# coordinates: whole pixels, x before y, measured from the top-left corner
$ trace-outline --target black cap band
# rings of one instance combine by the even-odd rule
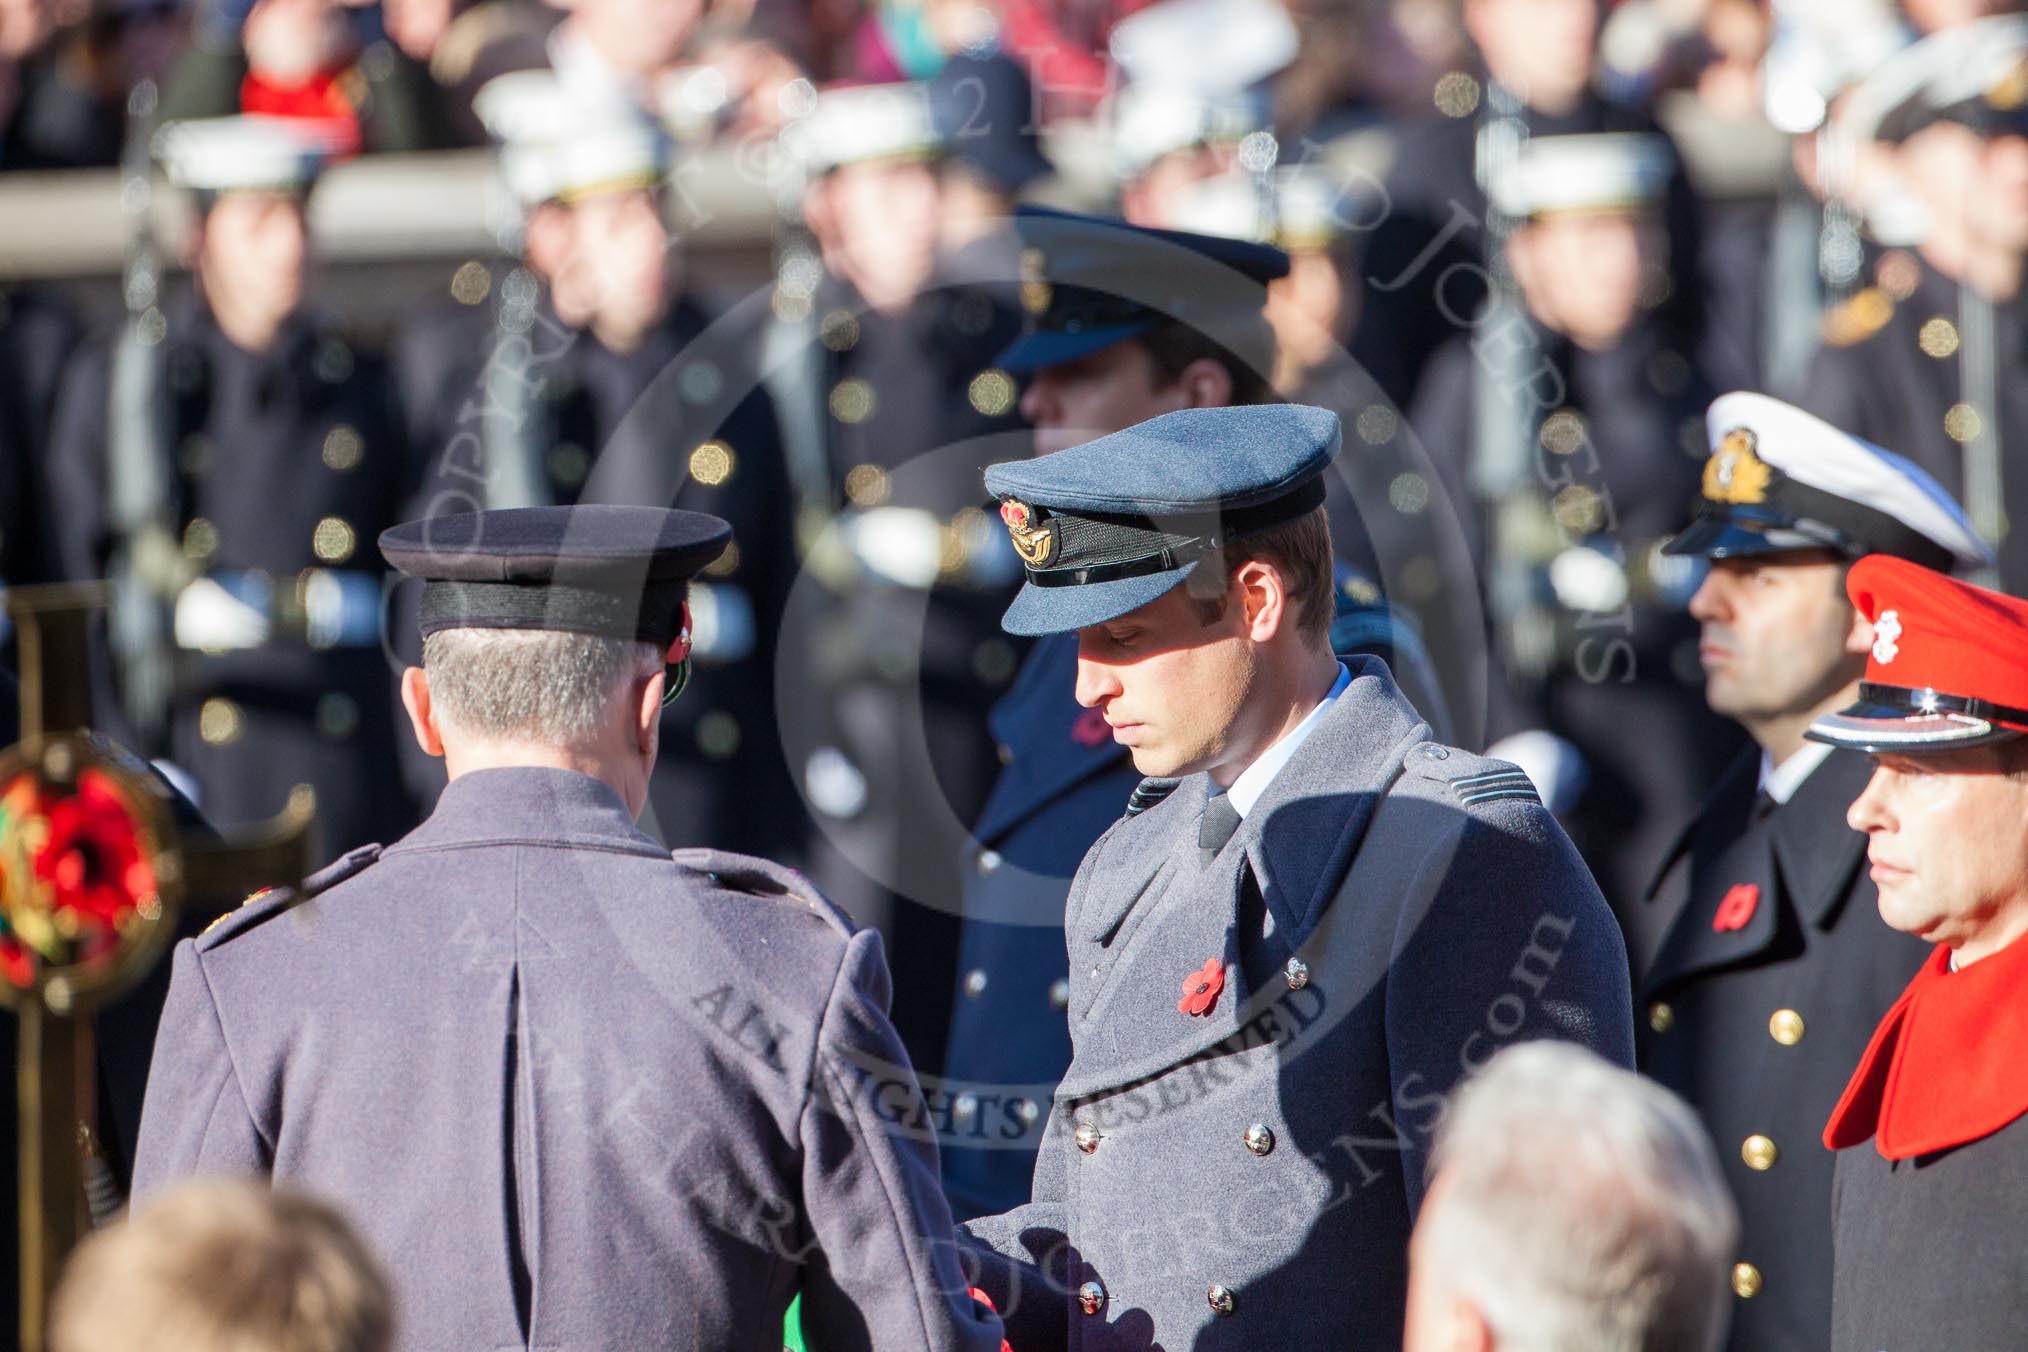
[[[1992,722],[2028,727],[2028,711],[1974,697],[1950,695],[1930,689],[1917,689],[1866,682],[1862,682],[1859,689],[1859,703],[1882,709],[1898,710],[1912,716],[1953,713]]]
[[[1284,496],[1252,507],[1221,511],[1211,534],[1166,531],[1149,517],[1088,515],[1052,510],[1040,515],[1039,526],[1054,536],[1057,547],[1051,551],[1059,566],[1042,568],[1026,566],[1026,579],[1040,588],[1071,587],[1173,571],[1224,549],[1229,542],[1284,524],[1323,505],[1326,485],[1316,476]]]
[[[433,579],[425,583],[420,603],[420,628],[423,636],[448,628],[522,629],[584,633],[613,639],[647,641],[665,649],[679,634],[688,580],[646,581],[633,590],[609,591],[565,584],[528,585],[511,583]]]
[[[1890,554],[1942,573],[1950,573],[1957,562],[1951,551],[1928,536],[1885,513],[1783,476],[1770,487],[1762,504],[1746,504],[1706,501],[1697,522],[1663,549],[1665,553],[1722,556],[1819,548],[1831,550],[1853,559],[1872,553]],[[1736,527],[1768,538],[1762,548],[1748,548],[1703,525],[1708,522]]]

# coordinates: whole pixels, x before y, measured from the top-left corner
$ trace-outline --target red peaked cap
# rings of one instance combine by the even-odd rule
[[[1876,632],[1858,704],[1815,722],[1809,732],[1814,739],[1874,751],[1940,751],[2001,740],[2028,729],[2028,602],[1964,582],[1893,556],[1874,553],[1854,563],[1847,576],[1847,595]]]

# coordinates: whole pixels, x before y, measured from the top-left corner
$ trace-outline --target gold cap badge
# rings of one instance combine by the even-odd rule
[[[1017,553],[1031,567],[1042,567],[1054,553],[1055,531],[1050,525],[1038,524],[1034,509],[1014,498],[1002,501],[1000,513]]]
[[[1738,504],[1757,504],[1763,502],[1772,476],[1772,468],[1757,456],[1757,438],[1748,428],[1738,427],[1727,432],[1705,467],[1702,480],[1702,495],[1710,501]]]

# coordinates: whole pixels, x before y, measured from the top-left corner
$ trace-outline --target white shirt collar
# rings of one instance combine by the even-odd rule
[[[1349,686],[1352,679],[1350,669],[1340,662],[1338,676],[1331,689],[1297,726],[1286,733],[1250,764],[1227,790],[1233,807],[1244,820],[1273,779],[1290,759],[1333,703]]]
[[[1779,804],[1787,803],[1810,775],[1828,756],[1834,747],[1821,742],[1807,742],[1779,766],[1774,766],[1766,752],[1762,751],[1758,787]]]

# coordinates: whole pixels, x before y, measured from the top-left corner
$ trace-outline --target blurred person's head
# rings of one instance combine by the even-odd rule
[[[525,232],[525,255],[532,269],[550,284],[552,302],[560,320],[570,327],[591,332],[610,352],[633,352],[668,311],[671,294],[671,239],[659,191],[648,186],[546,200],[530,213]]]
[[[1274,331],[1278,358],[1274,382],[1278,389],[1294,389],[1308,373],[1328,363],[1351,337],[1362,295],[1349,236],[1355,219],[1373,214],[1371,208],[1358,210],[1332,171],[1291,166],[1277,172],[1275,183],[1275,240],[1290,255],[1289,275],[1270,283],[1267,316]]]
[[[908,308],[930,283],[938,262],[942,197],[937,167],[940,151],[927,91],[921,85],[869,85],[826,90],[813,111],[796,127],[795,145],[811,177],[803,201],[804,218],[832,275],[847,281],[873,310],[892,313]]]
[[[355,45],[348,7],[337,0],[256,0],[245,21],[242,38],[250,73],[279,85],[299,84],[320,73],[341,65],[353,52]]]
[[[670,143],[660,126],[627,100],[589,101],[545,70],[511,72],[486,83],[474,100],[474,111],[501,144],[499,166],[502,182],[524,207],[522,251],[530,270],[547,283],[558,318],[573,329],[591,332],[610,352],[631,353],[667,312],[672,294],[672,240],[661,190],[669,168]]]
[[[460,0],[381,0],[381,21],[386,34],[404,54],[414,61],[427,65],[435,54],[438,45],[460,9]]]
[[[1463,16],[1466,29],[1481,55],[1491,78],[1538,111],[1551,114],[1566,112],[1576,105],[1592,80],[1597,54],[1600,19],[1598,0],[1464,0]]]
[[[1433,1176],[1411,1239],[1405,1352],[1713,1352],[1723,1341],[1730,1295],[1727,1277],[1738,1232],[1737,1217],[1710,1141],[1690,1109],[1667,1090],[1572,1044],[1533,1041],[1501,1051],[1456,1092],[1445,1114],[1432,1155]]]
[[[1666,299],[1667,237],[1659,219],[1658,205],[1672,161],[1667,143],[1657,136],[1638,134],[1581,134],[1531,138],[1490,187],[1492,202],[1517,222],[1507,240],[1507,257],[1529,311],[1547,328],[1588,349],[1601,350],[1615,345],[1645,308]]]
[[[328,148],[328,139],[313,125],[268,118],[234,117],[174,123],[164,129],[158,144],[170,180],[190,191],[198,214],[189,240],[189,260],[210,314],[232,343],[248,351],[266,350],[282,325],[304,302],[309,264],[307,197]]]
[[[139,1204],[130,1216],[94,1233],[72,1256],[52,1303],[49,1339],[52,1352],[392,1352],[394,1319],[390,1286],[363,1242],[336,1209],[308,1197],[247,1182],[208,1180],[183,1183]]]
[[[568,8],[568,24],[599,56],[624,77],[644,81],[672,67],[683,54],[704,15],[704,0],[575,0]]]
[[[212,318],[235,344],[251,352],[266,349],[284,322],[301,307],[306,290],[309,256],[305,198],[301,192],[274,190],[220,192],[201,214],[193,239],[194,270]]]
[[[439,515],[391,528],[379,540],[389,564],[424,583],[421,599],[423,663],[403,672],[399,690],[417,742],[427,755],[444,758],[449,778],[494,767],[547,767],[574,770],[609,784],[636,817],[642,809],[658,752],[660,714],[687,681],[692,640],[688,580],[722,554],[731,537],[726,522],[704,514],[647,507],[589,506]]]
[[[1900,0],[1900,7],[1911,23],[1924,35],[1959,27],[1990,17],[2019,12],[2023,7],[2019,0]]]
[[[1845,577],[1855,558],[1882,551],[1968,572],[1988,565],[1991,557],[1957,503],[1923,470],[1782,401],[1757,393],[1737,391],[1714,400],[1705,418],[1711,454],[1702,479],[1703,502],[1697,519],[1664,547],[1667,554],[1707,559],[1710,568],[1688,604],[1699,625],[1706,700],[1714,712],[1739,722],[1777,764],[1799,749],[1810,721],[1854,699],[1874,636],[1872,627],[1846,597]]]
[[[0,0],[0,63],[18,61],[36,52],[63,26],[65,15],[59,0]]]
[[[1288,273],[1288,255],[1270,246],[1217,236],[1133,227],[1124,221],[1025,207],[1014,218],[1024,248],[1021,297],[1028,316],[1024,332],[996,361],[999,366],[1027,382],[1019,403],[1023,417],[1034,427],[1036,454],[1048,454],[1173,411],[1270,402],[1276,397],[1268,382],[1275,361],[1274,334],[1263,316],[1267,286]]]

